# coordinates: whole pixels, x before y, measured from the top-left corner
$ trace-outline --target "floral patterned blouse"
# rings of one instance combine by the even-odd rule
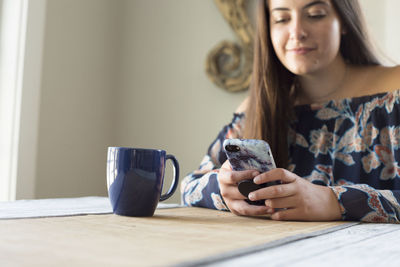
[[[333,190],[341,206],[343,220],[400,223],[400,167],[397,163],[400,159],[400,90],[367,96],[337,100],[333,100],[321,105],[304,105],[295,107],[297,116],[296,120],[289,125],[289,149],[290,161],[289,170],[313,183],[328,186]],[[221,210],[228,210],[221,196],[217,179],[217,175],[220,167],[227,159],[222,148],[223,140],[227,138],[241,138],[245,115],[241,113],[234,115],[232,122],[224,127],[209,148],[207,153],[197,170],[185,177],[181,185],[182,200],[185,205],[203,207]]]

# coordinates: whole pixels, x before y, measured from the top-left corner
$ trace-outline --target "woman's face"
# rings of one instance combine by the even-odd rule
[[[270,16],[270,31],[272,44],[277,55],[282,64],[291,72],[297,75],[303,75],[315,72],[322,69],[332,63],[339,54],[342,27],[340,20],[330,0],[268,0]]]

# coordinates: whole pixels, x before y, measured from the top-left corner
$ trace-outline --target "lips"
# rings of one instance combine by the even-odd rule
[[[293,48],[287,49],[287,51],[295,54],[302,55],[303,55],[315,50],[315,48],[305,47],[297,47]]]

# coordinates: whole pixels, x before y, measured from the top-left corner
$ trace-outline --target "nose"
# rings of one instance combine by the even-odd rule
[[[305,29],[304,24],[301,20],[301,18],[296,18],[292,20],[291,19],[290,32],[290,39],[295,40],[301,40],[299,41],[305,40],[308,36],[307,30]]]

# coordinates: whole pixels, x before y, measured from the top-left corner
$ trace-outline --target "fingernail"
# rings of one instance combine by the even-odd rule
[[[256,172],[253,172],[252,175],[253,177],[258,175],[260,173]]]
[[[254,200],[255,196],[255,194],[254,193],[250,193],[248,196],[248,197],[250,200]]]
[[[260,181],[260,177],[258,176],[256,176],[253,180],[254,183],[258,183]]]
[[[272,208],[268,208],[267,211],[267,213],[273,213],[273,209]]]

